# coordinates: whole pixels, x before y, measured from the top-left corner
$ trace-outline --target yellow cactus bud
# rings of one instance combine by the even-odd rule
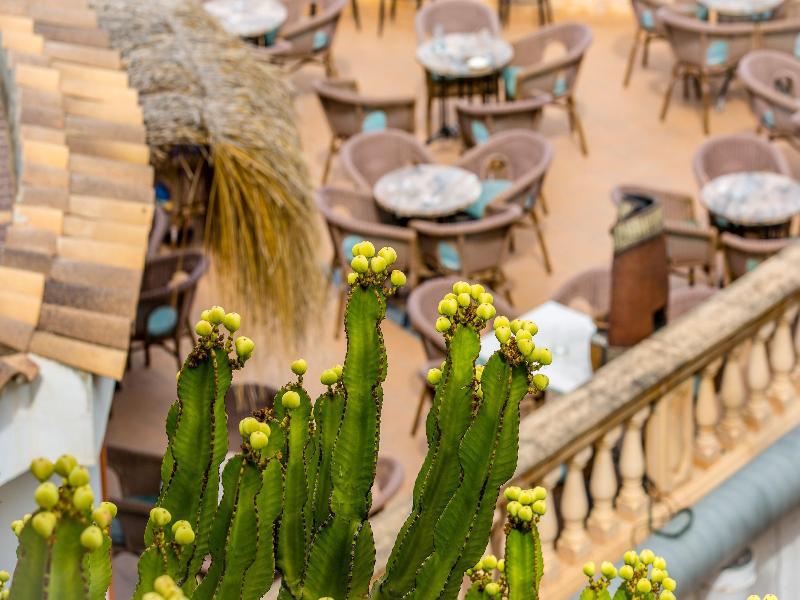
[[[369,269],[369,261],[364,255],[359,255],[354,257],[351,261],[351,268],[357,273],[366,273]]]

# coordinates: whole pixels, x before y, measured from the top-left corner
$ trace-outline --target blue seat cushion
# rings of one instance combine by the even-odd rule
[[[798,35],[795,39],[794,47],[793,52],[794,56],[800,58],[800,35]]]
[[[387,129],[387,117],[384,111],[376,110],[377,111],[372,111],[366,114],[362,122],[362,131],[367,132],[383,131]]]
[[[437,246],[437,253],[440,264],[447,269],[454,271],[460,270],[461,265],[460,258],[458,251],[452,243],[446,242],[439,242]]]
[[[163,204],[169,200],[170,200],[170,194],[168,188],[164,184],[160,182],[156,182],[155,187],[155,194],[156,200],[159,204]]]
[[[520,67],[508,66],[503,69],[502,75],[505,85],[505,90],[507,99],[512,100],[516,98],[517,90],[517,76],[520,70]]]
[[[709,66],[717,66],[722,65],[728,60],[728,42],[721,40],[715,40],[708,46],[706,54],[706,64]]]
[[[471,134],[473,139],[476,144],[481,144],[489,140],[490,135],[489,131],[484,123],[478,120],[473,120],[470,125]]]
[[[645,9],[642,13],[640,19],[641,26],[648,31],[653,31],[655,28],[655,20],[654,16],[653,11],[649,9]]]
[[[486,206],[500,194],[510,188],[512,184],[511,180],[497,179],[481,180],[481,193],[479,197],[475,202],[465,209],[465,212],[471,217],[478,219],[483,217],[485,212]]]
[[[161,337],[171,334],[175,329],[178,319],[178,315],[175,308],[168,305],[156,307],[149,315],[147,321],[147,332],[150,337]]]
[[[264,42],[266,46],[270,46],[274,44],[278,34],[279,28],[276,28],[264,34]]]
[[[559,74],[554,84],[553,89],[553,96],[558,97],[563,96],[568,90],[568,86],[566,76],[563,74]]]
[[[325,49],[328,44],[328,34],[324,31],[317,31],[314,35],[312,43],[312,47],[313,51],[319,51]]]
[[[763,112],[761,116],[761,121],[763,125],[769,129],[773,129],[775,126],[775,119],[773,111],[768,109]]]

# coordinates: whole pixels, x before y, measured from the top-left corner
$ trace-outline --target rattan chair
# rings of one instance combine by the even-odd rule
[[[480,220],[446,223],[418,220],[409,220],[409,226],[417,232],[421,253],[426,266],[435,273],[443,275],[455,275],[484,282],[509,296],[502,268],[508,254],[513,229],[525,215],[518,205],[511,204],[505,206],[489,209],[486,216]]]
[[[513,129],[522,129],[537,130],[543,115],[543,108],[552,101],[549,93],[540,96],[511,102],[475,103],[464,101],[457,102],[455,106],[460,133],[465,147],[470,148],[487,141],[493,134]]]
[[[761,239],[744,238],[731,233],[725,232],[720,237],[720,245],[723,253],[725,276],[725,283],[729,284],[751,271],[766,260],[790,245],[800,242],[797,238]]]
[[[800,32],[800,15],[795,14],[784,18],[779,18],[767,20],[759,23],[757,34],[758,36],[758,47],[762,49],[780,51],[792,56],[797,56],[797,48],[796,41]]]
[[[348,0],[320,0],[316,5],[318,12],[309,18],[301,19],[294,23],[281,28],[278,39],[273,46],[253,48],[255,52],[273,61],[287,66],[293,72],[306,64],[315,62],[322,64],[328,77],[334,77],[336,70],[333,62],[332,47],[340,18]]]
[[[490,203],[495,206],[510,204],[518,205],[529,218],[537,236],[547,273],[552,273],[552,268],[544,237],[535,208],[539,199],[542,195],[542,188],[547,171],[554,157],[553,145],[541,135],[531,131],[521,130],[511,130],[496,134],[487,141],[464,154],[456,165],[476,174],[482,181],[482,196],[471,209],[477,209],[482,213],[483,208]]]
[[[452,285],[460,279],[456,277],[443,277],[428,280],[411,291],[406,305],[410,324],[420,337],[428,360],[419,370],[418,374],[423,386],[412,423],[411,435],[416,436],[423,408],[432,396],[432,391],[427,381],[427,373],[429,369],[439,366],[446,353],[446,346],[442,334],[435,330],[434,324],[438,315],[438,303],[446,294],[452,291]],[[494,304],[498,314],[514,318],[518,313],[492,290],[486,290],[494,296]],[[491,327],[493,320],[487,324],[487,329]]]
[[[662,208],[667,249],[667,257],[671,272],[686,277],[690,284],[694,284],[697,269],[702,270],[706,275],[707,280],[713,280],[713,273],[715,262],[715,231],[700,221],[696,214],[694,201],[691,196],[666,190],[639,185],[619,185],[612,190],[612,201],[618,205],[626,196],[642,196],[656,199]]]
[[[327,181],[333,156],[339,149],[342,143],[354,135],[363,131],[378,131],[388,129],[402,130],[413,134],[415,127],[414,111],[416,99],[412,96],[401,96],[394,98],[379,98],[359,94],[356,82],[352,80],[326,80],[317,82],[314,86],[332,133],[332,137],[325,163],[322,180],[323,184]]]
[[[666,39],[664,29],[656,17],[656,13],[661,8],[670,4],[667,0],[631,0],[632,8],[636,23],[636,29],[625,72],[623,84],[626,88],[629,84],[639,50],[642,49],[642,67],[646,67],[649,59],[649,48],[652,41]]]
[[[766,130],[770,139],[783,138],[796,147],[800,148],[800,130],[792,118],[800,112],[800,60],[783,52],[771,50],[757,50],[747,54],[740,62],[737,72],[740,80],[747,90],[751,109],[758,122],[758,130]]]
[[[316,204],[326,221],[333,245],[334,253],[331,269],[331,278],[338,268],[342,276],[350,271],[350,263],[352,259],[352,245],[367,239],[377,247],[392,246],[397,251],[397,260],[391,268],[402,270],[407,276],[407,290],[415,287],[420,277],[420,263],[417,237],[417,233],[412,229],[395,225],[378,208],[371,196],[362,192],[324,187],[315,192]],[[346,289],[341,281],[336,323],[336,336],[340,335],[340,324],[342,320],[346,298]]]
[[[695,153],[692,162],[693,170],[698,186],[702,187],[712,180],[723,175],[740,172],[771,172],[791,176],[791,172],[786,158],[776,146],[752,133],[717,135],[701,145]]]
[[[660,116],[661,121],[666,119],[674,89],[678,81],[691,78],[697,81],[702,104],[702,124],[704,133],[710,133],[711,82],[712,78],[723,79],[722,87],[724,89],[734,75],[739,61],[755,44],[755,24],[746,22],[738,23],[710,23],[680,13],[670,8],[660,8],[657,13],[657,19],[663,26],[675,59],[670,81],[665,94]]]
[[[412,135],[399,129],[374,132],[363,132],[350,137],[340,148],[340,158],[345,171],[359,189],[372,194],[373,185],[385,174],[404,166],[419,164],[434,163],[433,155]]]
[[[133,343],[141,343],[145,352],[145,365],[149,368],[151,360],[150,349],[153,344],[157,344],[172,352],[180,369],[182,359],[180,348],[180,340],[185,336],[189,336],[194,344],[193,328],[190,319],[192,306],[198,282],[208,269],[208,260],[202,252],[193,250],[186,250],[149,258],[145,264],[133,334],[131,338],[131,351],[133,351]],[[171,350],[167,344],[170,340],[173,346]]]
[[[476,0],[438,0],[422,7],[417,13],[415,19],[415,30],[418,43],[422,43],[433,36],[435,31],[440,27],[443,34],[472,32],[476,33],[485,28],[493,36],[500,36],[500,25],[497,15],[485,4]]]
[[[592,31],[585,25],[578,23],[561,23],[545,27],[514,42],[514,59],[504,71],[506,98],[512,100],[535,97],[546,93],[550,98],[550,105],[558,106],[566,110],[571,131],[577,133],[583,155],[589,154],[582,123],[576,107],[575,90],[578,74],[585,55],[592,41]],[[546,55],[553,46],[561,46],[564,51],[557,57],[546,59]]]
[[[539,26],[550,24],[554,22],[553,10],[550,0],[534,0],[537,9],[538,21]],[[511,7],[513,0],[498,0],[498,5],[497,10],[499,19],[504,26],[509,24]]]

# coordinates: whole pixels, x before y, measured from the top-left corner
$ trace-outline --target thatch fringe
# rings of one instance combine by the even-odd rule
[[[191,0],[92,0],[101,24],[124,57],[133,86],[140,92],[149,144],[157,167],[186,145],[206,148],[213,171],[206,221],[206,245],[214,257],[217,270],[248,303],[248,316],[271,322],[279,320],[287,334],[301,333],[323,286],[314,250],[318,237],[310,180],[300,148],[290,87],[278,68],[263,61],[245,44],[225,33],[197,2]]]

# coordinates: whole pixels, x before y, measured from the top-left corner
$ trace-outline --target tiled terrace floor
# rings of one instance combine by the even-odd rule
[[[522,311],[543,302],[569,277],[589,267],[608,264],[611,250],[608,231],[614,217],[608,195],[611,188],[621,182],[646,183],[692,193],[696,191],[690,165],[692,153],[703,140],[699,109],[676,96],[667,123],[660,123],[657,116],[672,58],[665,44],[653,44],[649,69],[636,68],[630,88],[622,89],[621,81],[632,33],[631,18],[590,19],[576,15],[557,15],[557,20],[583,19],[593,27],[595,39],[581,74],[578,89],[580,106],[591,154],[585,159],[569,136],[564,114],[556,109],[546,114],[541,130],[555,144],[556,156],[545,186],[551,214],[543,221],[555,272],[546,276],[532,233],[521,233],[516,245],[518,254],[509,261],[505,271],[513,284],[513,300]],[[377,94],[416,93],[422,106],[424,85],[421,70],[414,59],[413,4],[406,0],[399,3],[397,21],[389,24],[382,39],[376,36],[377,0],[362,1],[363,30],[356,31],[349,10],[343,17],[335,46],[336,62],[341,76],[356,78],[364,91]],[[421,387],[415,374],[424,357],[420,340],[391,321],[384,328],[390,363],[385,396],[381,451],[402,459],[406,467],[406,489],[410,488],[424,450],[423,434],[412,440],[409,435],[414,409]],[[174,361],[156,349],[157,365],[146,372],[141,366],[143,358],[138,354],[114,405],[108,436],[118,443],[160,449],[164,443],[164,417],[174,396]],[[295,353],[278,353],[268,332],[247,331],[258,343],[256,356],[239,378],[281,385],[289,374],[288,365],[293,356],[306,356],[313,374],[343,359],[344,342],[333,338],[335,305],[332,294],[309,336]],[[309,67],[293,76],[297,91],[297,120],[314,180],[318,182],[330,136],[310,83],[323,75],[317,67]],[[712,114],[713,133],[752,130],[754,124],[740,86],[734,84],[723,112]],[[513,24],[503,32],[511,41],[535,27],[531,9],[515,7],[512,13]],[[433,149],[443,162],[452,162],[460,151],[457,142],[435,143]],[[197,307],[215,302],[213,281],[203,283]],[[322,232],[320,263],[325,265],[329,242]],[[348,185],[335,162],[332,182]],[[418,110],[419,133],[422,137],[423,113]]]

